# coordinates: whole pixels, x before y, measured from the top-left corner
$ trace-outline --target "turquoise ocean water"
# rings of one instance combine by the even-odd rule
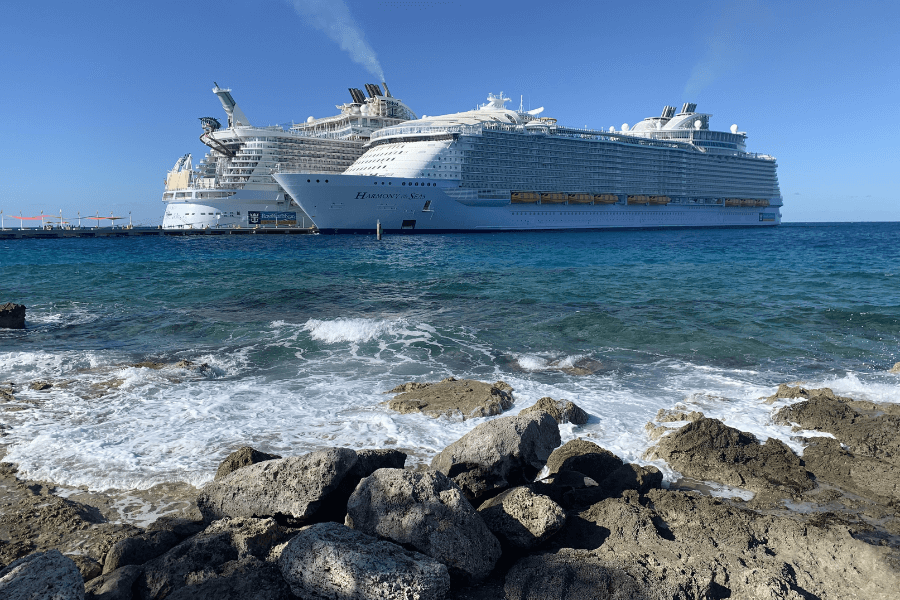
[[[900,357],[900,223],[786,225],[779,228],[410,236],[266,236],[121,239],[19,240],[0,242],[0,302],[13,301],[29,306],[26,331],[0,331],[0,382],[16,383],[16,401],[2,406],[0,441],[26,476],[94,488],[141,488],[165,481],[208,482],[224,454],[245,444],[282,454],[298,454],[326,446],[397,447],[411,452],[410,462],[422,462],[480,422],[392,414],[382,404],[385,391],[407,380],[432,381],[449,376],[508,381],[515,389],[517,409],[529,406],[543,396],[571,399],[593,415],[587,426],[563,426],[563,438],[586,437],[630,460],[640,461],[650,442],[643,427],[661,409],[683,404],[764,438],[774,435],[801,450],[803,437],[771,423],[772,406],[759,401],[783,382],[797,381],[876,401],[900,401],[900,377],[886,372]],[[28,391],[27,384],[37,378],[55,382],[50,392]],[[210,366],[202,370],[173,366],[183,359]],[[142,361],[166,362],[162,370],[131,365]],[[678,476],[660,464],[669,479]]]

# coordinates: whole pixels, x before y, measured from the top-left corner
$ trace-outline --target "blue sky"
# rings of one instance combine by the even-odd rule
[[[580,2],[346,1],[346,13],[358,27],[337,30],[329,24],[342,17],[343,4],[308,0],[248,0],[124,2],[4,2],[0,34],[2,87],[0,96],[0,208],[4,213],[131,214],[136,223],[161,223],[164,174],[187,151],[199,160],[207,148],[198,141],[200,116],[225,117],[211,89],[214,81],[229,88],[253,124],[276,124],[335,114],[334,105],[350,100],[347,88],[377,81],[373,59],[352,58],[371,49],[391,89],[421,116],[466,110],[501,91],[570,125],[606,128],[659,114],[664,105],[696,102],[700,111],[713,113],[712,127],[726,131],[733,122],[749,134],[748,149],[777,156],[786,221],[900,221],[897,142],[900,118],[900,7],[889,2],[780,1]]]

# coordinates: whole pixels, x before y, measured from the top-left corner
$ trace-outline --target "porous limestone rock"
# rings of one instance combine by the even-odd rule
[[[83,578],[75,563],[57,550],[49,550],[45,552],[37,552],[16,560],[0,571],[0,598],[7,600],[83,600],[85,595]]]
[[[467,583],[480,581],[490,573],[501,554],[500,544],[479,515],[453,482],[442,473],[433,471],[416,472],[399,469],[380,469],[361,481],[348,502],[346,522],[347,526],[365,533],[386,538],[429,556],[445,564],[454,579]]]
[[[227,456],[218,467],[214,480],[219,481],[237,469],[254,464],[270,460],[282,458],[278,455],[265,453],[248,446],[244,446]]]
[[[103,566],[103,575],[126,565],[140,565],[160,555],[176,545],[180,541],[174,533],[167,531],[156,531],[154,532],[147,532],[117,541],[108,551]]]
[[[435,456],[431,464],[432,468],[443,473],[452,479],[469,499],[477,503],[508,488],[530,483],[545,464],[551,453],[561,442],[558,424],[550,415],[542,411],[529,414],[498,418],[481,424]]]
[[[550,397],[542,397],[537,403],[519,412],[520,415],[530,413],[536,411],[544,411],[551,415],[558,424],[570,423],[578,425],[582,425],[588,422],[589,416],[585,411],[573,403],[563,399],[557,401]]]
[[[294,525],[304,524],[313,520],[317,512],[339,486],[342,480],[356,464],[357,456],[354,450],[342,448],[328,448],[301,456],[266,461],[238,469],[220,480],[207,484],[197,499],[197,505],[206,522],[227,517],[279,517]]]
[[[503,381],[492,384],[467,379],[459,380],[451,377],[436,383],[421,383],[411,382],[397,387],[387,393],[399,393],[393,399],[387,402],[388,408],[404,414],[415,412],[420,412],[432,417],[448,416],[466,419],[496,415],[511,407],[513,403],[512,388]]]
[[[450,579],[446,566],[434,559],[417,552],[408,550],[398,545],[336,523],[322,523],[303,528],[283,549],[278,560],[280,571],[295,595],[304,598],[338,598],[342,600],[402,600],[415,599],[442,600],[450,589]]]
[[[537,494],[525,487],[518,487],[506,491],[482,504],[478,510],[488,528],[506,546],[519,551],[528,551],[540,545],[561,529],[565,522],[565,511],[549,497]]]
[[[553,451],[547,461],[546,465],[550,475],[564,471],[575,471],[583,474],[598,482],[602,481],[613,472],[622,466],[623,462],[614,454],[592,442],[578,438],[566,443]]]

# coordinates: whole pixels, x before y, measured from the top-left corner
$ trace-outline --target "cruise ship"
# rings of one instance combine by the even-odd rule
[[[696,112],[696,104],[685,102],[680,112],[668,105],[659,117],[649,117],[635,125],[601,131],[560,126],[555,119],[541,116],[543,108],[529,111],[505,108],[509,99],[501,93],[473,111],[411,120],[373,133],[365,153],[342,174],[275,173],[275,179],[296,200],[323,233],[371,233],[380,225],[385,232],[437,232],[726,226],[773,226],[780,223],[782,202],[774,157],[746,151],[746,134],[733,124],[728,131],[710,130],[710,114]]]
[[[336,106],[341,114],[317,119],[311,117],[305,122],[288,126],[253,126],[235,101],[230,90],[215,85],[212,91],[218,96],[227,116],[226,128],[214,117],[200,118],[203,132],[199,139],[211,149],[195,168],[190,154],[183,155],[167,175],[162,201],[167,203],[162,228],[187,229],[229,227],[310,227],[312,222],[291,197],[273,178],[272,174],[282,171],[334,174],[343,172],[365,152],[364,145],[375,130],[418,118],[405,104],[391,95],[387,85],[383,83],[384,91],[376,84],[366,84],[368,98],[359,88],[350,88],[351,102]]]

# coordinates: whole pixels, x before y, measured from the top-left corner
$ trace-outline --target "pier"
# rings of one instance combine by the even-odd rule
[[[115,227],[93,228],[33,228],[12,228],[0,229],[0,240],[19,239],[99,238],[124,237],[168,236],[217,236],[240,235],[287,235],[312,234],[318,231],[315,227],[265,227],[243,228],[165,229],[159,227]]]

